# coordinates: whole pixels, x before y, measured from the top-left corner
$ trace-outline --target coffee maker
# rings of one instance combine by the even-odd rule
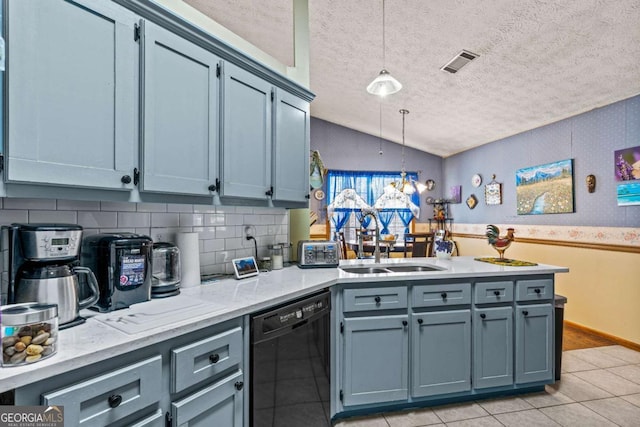
[[[15,224],[0,227],[1,236],[0,247],[2,251],[2,267],[1,278],[2,304],[10,304],[30,302],[57,304],[59,327],[61,329],[82,323],[86,320],[79,316],[79,310],[90,306],[97,302],[99,295],[97,281],[91,269],[79,266],[79,257],[82,238],[82,227],[74,224],[35,223],[31,224]],[[79,294],[87,287],[86,298],[79,300]]]

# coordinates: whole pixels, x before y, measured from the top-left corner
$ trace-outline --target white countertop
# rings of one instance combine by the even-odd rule
[[[454,257],[449,260],[430,258],[394,258],[381,260],[383,265],[413,264],[429,265],[445,269],[439,271],[385,274],[360,274],[348,273],[336,268],[322,268],[302,269],[294,266],[261,274],[257,277],[240,280],[225,279],[187,288],[182,288],[179,296],[153,300],[134,305],[130,308],[102,314],[87,310],[80,313],[88,319],[86,323],[59,332],[58,351],[54,356],[30,365],[0,368],[0,392],[12,389],[116,356],[128,352],[130,347],[123,344],[135,341],[137,347],[147,346],[185,334],[228,320],[265,309],[341,283],[403,281],[539,274],[550,274],[568,272],[568,268],[545,265],[526,267],[504,267],[482,262],[474,261],[473,257]],[[148,328],[153,322],[144,324],[145,331],[136,332],[136,319],[152,318],[159,313],[158,322],[170,320],[169,324]],[[342,260],[340,266],[375,265],[374,260]],[[171,306],[170,312],[161,312]]]

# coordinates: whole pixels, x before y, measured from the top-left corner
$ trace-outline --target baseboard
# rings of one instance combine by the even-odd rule
[[[569,325],[574,328],[581,330],[588,333],[596,335],[614,342],[622,346],[632,349],[636,351],[640,351],[640,344],[630,341],[587,327],[570,321],[564,320],[564,323]]]

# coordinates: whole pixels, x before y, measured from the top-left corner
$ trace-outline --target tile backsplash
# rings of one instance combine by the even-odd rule
[[[287,210],[283,208],[243,207],[180,204],[80,201],[53,199],[3,198],[0,202],[0,224],[49,222],[78,224],[83,227],[85,235],[103,232],[132,232],[147,235],[155,242],[164,241],[174,242],[176,232],[199,232],[200,260],[201,274],[232,273],[233,269],[230,264],[230,260],[238,257],[255,255],[254,241],[245,239],[245,227],[250,226],[257,243],[258,257],[269,255],[268,246],[275,243],[289,242],[289,215]]]

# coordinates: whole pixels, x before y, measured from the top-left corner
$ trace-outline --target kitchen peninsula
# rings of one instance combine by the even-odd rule
[[[185,413],[193,410],[203,393],[207,393],[211,402],[234,402],[224,410],[231,410],[235,426],[247,425],[249,373],[248,315],[326,289],[331,289],[331,416],[336,417],[375,411],[383,407],[421,406],[443,401],[528,391],[554,381],[553,312],[554,273],[568,272],[568,268],[543,265],[528,267],[503,267],[476,261],[471,257],[455,257],[447,261],[433,258],[383,260],[382,265],[389,268],[387,272],[358,274],[338,269],[302,269],[290,267],[243,280],[224,279],[181,290],[181,295],[164,300],[154,300],[110,313],[91,316],[85,324],[60,332],[58,355],[31,365],[0,369],[0,392],[15,389],[15,405],[65,404],[65,415],[79,421],[93,419],[94,425],[110,423],[117,425],[164,425],[165,416],[178,420]],[[142,306],[149,312],[164,306],[169,302],[172,308],[156,320],[133,322],[126,327],[113,320],[126,319]],[[431,267],[431,271],[398,271],[413,266]],[[342,268],[358,266],[363,260],[342,261]]]

